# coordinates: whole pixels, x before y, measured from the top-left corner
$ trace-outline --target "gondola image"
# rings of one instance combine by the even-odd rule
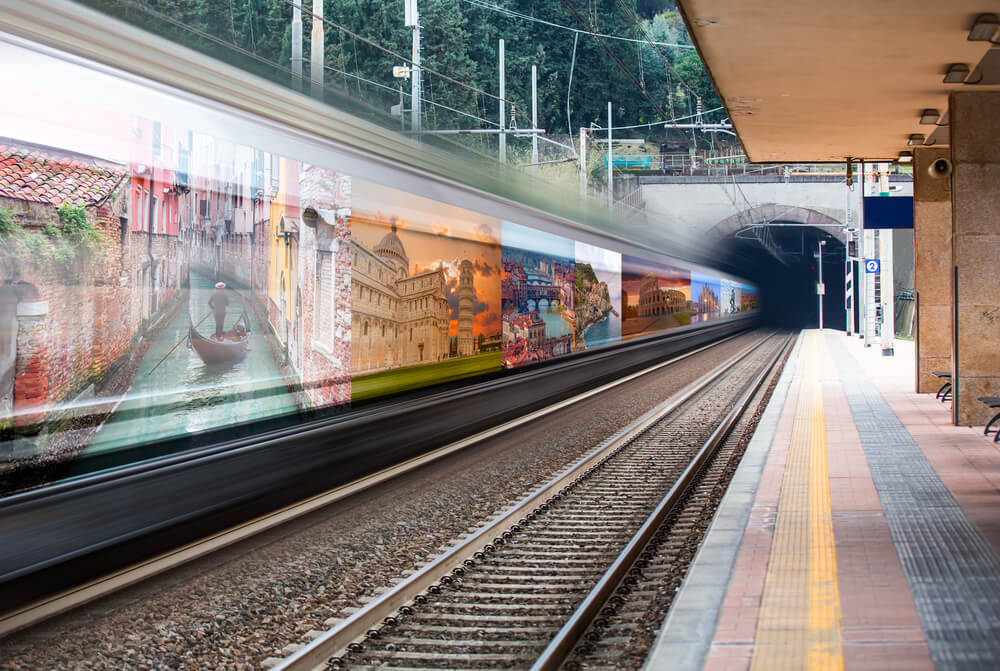
[[[250,331],[248,314],[244,311],[231,329],[227,332],[222,340],[217,340],[213,337],[206,337],[199,334],[193,323],[189,326],[189,344],[207,365],[232,365],[241,361],[245,358],[248,351]]]

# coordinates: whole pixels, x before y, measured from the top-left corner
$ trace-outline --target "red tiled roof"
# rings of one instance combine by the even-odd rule
[[[67,202],[77,204],[90,205],[101,202],[120,184],[127,174],[125,166],[85,156],[61,154],[57,150],[20,147],[0,142],[0,197],[49,204],[57,206]]]

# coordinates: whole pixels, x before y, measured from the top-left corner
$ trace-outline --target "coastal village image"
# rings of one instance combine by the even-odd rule
[[[573,348],[575,313],[574,309],[575,283],[574,241],[562,237],[504,221],[502,227],[502,258],[503,270],[501,287],[502,303],[503,366],[512,368],[540,361],[571,352]]]
[[[691,276],[689,271],[629,256],[622,255],[622,303],[623,307],[622,338],[628,339],[691,323]]]
[[[575,349],[580,350],[618,342],[621,338],[621,254],[585,243],[575,242]]]
[[[356,401],[500,369],[500,224],[494,219],[357,179],[353,190],[352,227],[352,399]]]

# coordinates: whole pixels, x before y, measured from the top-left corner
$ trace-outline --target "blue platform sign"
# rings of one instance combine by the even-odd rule
[[[865,196],[863,200],[864,218],[864,229],[910,229],[914,228],[913,219],[913,198],[909,196]]]
[[[866,259],[865,264],[865,270],[867,274],[872,274],[880,272],[880,259]]]

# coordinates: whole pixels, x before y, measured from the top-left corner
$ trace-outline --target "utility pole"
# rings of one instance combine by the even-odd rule
[[[421,32],[418,8],[418,0],[404,0],[404,24],[412,29],[411,80],[411,130],[418,134],[422,130],[421,95]]]
[[[607,166],[607,178],[608,202],[609,210],[613,208],[614,201],[613,182],[613,166],[612,135],[612,103],[608,100],[608,125],[607,129],[608,133]]]
[[[531,85],[532,103],[532,151],[531,158],[533,175],[537,177],[539,156],[538,153],[538,137],[537,132],[533,132],[538,128],[537,109],[537,66],[532,64],[532,81]]]
[[[587,129],[581,126],[579,131],[580,139],[580,176],[579,189],[581,198],[586,198],[587,194]]]
[[[301,8],[301,0],[296,0],[293,4],[293,15],[291,27],[291,52],[292,83],[294,90],[301,92],[303,87],[302,84],[302,71],[303,59],[302,55],[303,43],[303,30]]]
[[[501,164],[506,164],[506,137],[505,90],[505,54],[504,39],[499,39],[499,127],[500,131],[499,138],[499,159]]]
[[[322,99],[324,84],[324,47],[323,0],[313,0],[313,18],[311,36],[311,61],[310,65],[311,91],[312,97]]]

